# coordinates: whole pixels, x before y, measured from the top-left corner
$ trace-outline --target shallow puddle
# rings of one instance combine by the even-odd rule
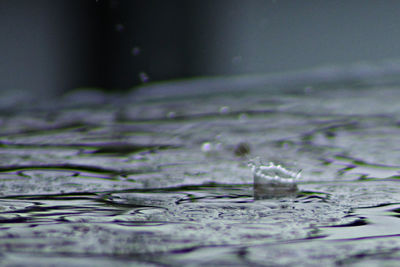
[[[0,143],[0,264],[6,266],[31,265],[90,266],[97,265],[180,266],[184,265],[275,266],[323,266],[391,263],[400,257],[400,190],[399,183],[400,171],[399,82],[393,77],[381,76],[378,84],[371,75],[322,76],[317,72],[297,79],[247,78],[208,79],[151,85],[121,96],[103,96],[98,104],[94,98],[73,103],[63,98],[38,102],[30,107],[16,107],[0,113],[1,130]],[[273,162],[302,175],[297,184],[298,192],[262,200],[254,200],[252,171],[247,162],[257,157],[264,162]]]

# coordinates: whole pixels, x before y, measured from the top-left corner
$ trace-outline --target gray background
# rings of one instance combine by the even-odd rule
[[[269,73],[291,71],[330,65],[395,60],[400,57],[398,46],[400,42],[400,1],[378,1],[366,0],[326,1],[316,0],[298,1],[276,0],[256,1],[220,0],[178,1],[148,0],[144,1],[64,0],[18,0],[12,1],[0,0],[0,91],[9,90],[25,92],[34,90],[45,93],[57,93],[79,87],[98,87],[110,89],[126,89],[139,85],[144,74],[152,81],[213,75],[229,75],[253,73]]]

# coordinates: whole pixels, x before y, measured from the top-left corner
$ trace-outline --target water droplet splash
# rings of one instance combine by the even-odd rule
[[[250,160],[249,165],[252,170],[254,181],[253,180],[254,195],[254,199],[264,199],[281,197],[290,196],[296,194],[298,190],[296,182],[300,177],[301,174],[299,170],[297,173],[286,169],[280,165],[276,165],[270,161],[269,165],[263,165],[258,157],[256,160]]]
[[[145,72],[141,72],[140,74],[139,72],[139,78],[141,81],[141,82],[145,83],[149,81],[149,77],[148,76]]]

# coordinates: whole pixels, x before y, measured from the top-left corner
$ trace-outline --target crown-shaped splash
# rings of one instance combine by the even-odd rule
[[[280,165],[277,165],[271,162],[267,165],[265,165],[261,162],[260,158],[255,158],[257,159],[250,160],[248,165],[251,167],[253,175],[254,195],[254,199],[264,199],[269,198],[282,197],[292,195],[298,191],[296,183],[301,176],[301,172],[294,172],[286,169]]]

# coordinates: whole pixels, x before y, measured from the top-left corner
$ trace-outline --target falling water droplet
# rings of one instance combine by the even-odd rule
[[[133,47],[131,51],[132,55],[137,56],[141,53],[141,51],[140,47],[136,46],[134,47]]]
[[[115,30],[119,32],[122,32],[124,29],[124,25],[120,23],[119,23],[115,25]]]
[[[149,79],[148,75],[144,72],[140,72],[139,75],[139,79],[140,77],[141,82],[145,83],[149,81]]]

